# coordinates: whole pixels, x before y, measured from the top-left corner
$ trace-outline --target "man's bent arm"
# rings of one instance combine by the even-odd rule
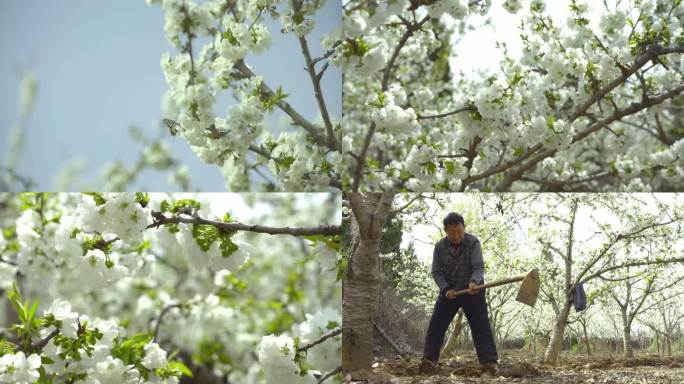
[[[479,240],[477,240],[471,253],[470,256],[471,265],[473,270],[470,280],[478,284],[482,284],[484,281],[484,263],[482,254],[481,245]]]
[[[438,255],[437,248],[436,244],[433,253],[433,257],[431,270],[431,274],[440,291],[440,293],[444,293],[449,286],[445,276],[442,268],[443,264],[441,260]]]

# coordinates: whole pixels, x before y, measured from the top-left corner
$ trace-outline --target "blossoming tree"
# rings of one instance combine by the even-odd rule
[[[489,14],[492,1],[464,0],[394,0],[380,1],[348,0],[344,2],[343,42],[335,50],[344,64],[344,184],[354,190],[388,190],[392,185],[415,191],[437,190],[552,191],[682,190],[684,134],[681,129],[682,112],[684,33],[684,6],[681,1],[649,0],[593,2],[591,13],[587,2],[569,0],[565,25],[547,14],[544,0],[519,1],[507,0],[501,5],[510,13],[519,14],[521,53],[511,52],[502,44],[500,69],[466,73],[449,66],[460,38],[482,25],[474,16]],[[478,58],[478,52],[464,52],[460,55]]]
[[[148,0],[147,3],[160,3],[165,15],[164,29],[168,40],[179,53],[162,55],[161,64],[169,89],[165,97],[166,123],[173,134],[185,140],[202,161],[221,167],[228,190],[268,189],[273,190],[324,190],[340,186],[341,170],[341,132],[339,123],[329,111],[320,82],[332,63],[330,59],[337,42],[334,31],[321,41],[322,53],[316,57],[309,36],[315,24],[315,15],[325,2],[321,0],[240,0],[234,1],[212,0],[198,4],[192,0]],[[306,72],[304,80],[311,83],[320,116],[320,122],[309,119],[288,102],[288,93],[280,86],[270,84],[248,64],[248,55],[262,53],[268,50],[271,40],[266,18],[280,19],[281,31],[295,38],[301,49],[301,60]],[[275,110],[282,112],[296,129],[276,133],[265,124],[264,119]],[[221,106],[216,114],[214,109],[218,98],[231,92],[237,103],[229,107]]]
[[[78,194],[38,194],[1,194],[0,289],[8,293],[0,330],[0,382],[72,382],[101,383],[176,382],[181,375],[192,376],[199,382],[233,382],[311,383],[326,380],[334,381],[339,367],[340,287],[336,284],[337,264],[339,197],[333,194],[298,194],[285,195],[100,193]]]

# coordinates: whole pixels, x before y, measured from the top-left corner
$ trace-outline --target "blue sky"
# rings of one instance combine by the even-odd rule
[[[163,11],[158,6],[148,7],[143,0],[107,1],[3,1],[0,5],[0,157],[4,161],[9,132],[18,117],[18,97],[22,71],[32,71],[39,82],[35,107],[29,121],[24,151],[16,168],[17,173],[35,180],[38,190],[52,190],[56,173],[70,162],[80,158],[87,162],[82,181],[95,180],[104,164],[120,159],[130,166],[138,157],[143,145],[131,140],[128,127],[135,124],[148,136],[156,137],[160,133],[161,99],[166,87],[159,63],[162,52],[174,52],[163,35]],[[281,35],[279,22],[268,20],[273,42],[272,49],[264,55],[246,58],[273,88],[280,84],[290,96],[288,101],[306,117],[313,119],[318,111],[298,43],[293,35]],[[225,189],[219,167],[201,163],[182,139],[166,135],[166,140],[175,155],[191,168],[193,188],[205,191],[221,191]],[[313,56],[321,54],[319,43],[321,35],[337,28],[340,23],[341,6],[339,0],[328,1],[318,14],[316,27],[309,39]],[[341,113],[341,71],[336,68],[327,72],[323,82],[324,95],[331,113],[338,119]],[[167,183],[165,173],[147,171],[129,188],[135,190],[172,191],[178,188]],[[217,105],[217,111],[225,115],[228,105]]]

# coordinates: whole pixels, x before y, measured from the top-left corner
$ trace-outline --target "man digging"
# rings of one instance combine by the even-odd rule
[[[498,371],[497,364],[498,356],[490,325],[484,289],[477,290],[476,286],[484,283],[484,263],[479,239],[473,235],[465,232],[464,218],[458,213],[449,213],[442,222],[447,236],[437,242],[434,249],[431,273],[440,291],[434,307],[427,333],[420,369],[420,373],[434,373],[447,330],[459,308],[463,308],[470,327],[480,366],[483,371],[493,375]],[[456,296],[456,290],[469,289],[468,295]]]

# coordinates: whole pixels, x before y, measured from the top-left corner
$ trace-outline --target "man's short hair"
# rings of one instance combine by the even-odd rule
[[[446,229],[448,225],[452,225],[463,224],[465,227],[465,224],[463,216],[457,213],[451,212],[444,218],[443,223],[444,228]]]

